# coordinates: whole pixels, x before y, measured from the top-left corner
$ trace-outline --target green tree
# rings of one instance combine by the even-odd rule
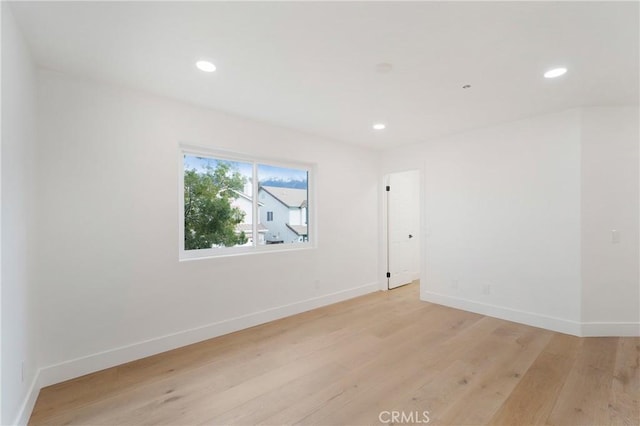
[[[247,179],[237,171],[233,169],[229,163],[218,162],[216,168],[208,167],[204,173],[194,170],[184,170],[184,180],[185,250],[209,248],[213,246],[232,246],[244,244],[248,241],[244,232],[236,233],[236,226],[244,220],[245,212],[230,204],[239,196],[236,191],[242,191]]]

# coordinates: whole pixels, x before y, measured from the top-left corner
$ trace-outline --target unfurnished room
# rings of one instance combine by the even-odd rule
[[[7,1],[1,1],[0,290],[0,425],[409,425],[640,425],[640,1]]]

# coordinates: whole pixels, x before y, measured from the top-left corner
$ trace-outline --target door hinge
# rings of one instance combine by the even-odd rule
[[[391,276],[390,272],[387,272],[386,275],[387,278],[390,278]]]
[[[390,191],[390,187],[388,184],[386,187],[386,191],[389,192]]]

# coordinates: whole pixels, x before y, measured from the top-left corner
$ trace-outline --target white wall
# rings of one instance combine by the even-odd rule
[[[382,153],[382,169],[370,151],[120,88],[75,79],[49,71],[39,71],[36,115],[34,72],[26,47],[3,3],[2,24],[2,164],[2,423],[12,423],[26,400],[26,413],[38,387],[119,363],[378,289],[382,263],[378,257],[379,206],[380,176],[398,170],[421,169],[424,177],[422,299],[580,335],[584,321],[592,334],[611,332],[618,324],[634,325],[638,316],[638,187],[638,160],[637,109],[585,109],[533,118]],[[318,249],[178,262],[178,142],[289,160],[317,163],[316,185]],[[612,228],[621,230],[621,243],[614,246],[607,239]],[[30,400],[26,398],[38,367],[42,376]],[[19,376],[22,359],[26,362],[24,383]],[[37,114],[39,136],[35,147]]]
[[[43,70],[39,74],[41,220],[38,227],[40,302],[43,328],[39,363],[43,366],[43,385],[110,365],[377,289],[377,234],[370,231],[377,228],[377,156],[372,152],[228,115],[101,84],[82,81]],[[316,163],[317,249],[178,262],[178,146],[180,142],[288,160]],[[358,209],[342,209],[346,205],[358,205]],[[373,214],[361,216],[363,210]]]
[[[532,118],[474,131],[383,153],[383,173],[416,168],[424,170],[424,234],[421,295],[423,299],[499,317],[578,335],[640,335],[639,318],[638,139],[638,108],[612,107],[579,109]],[[622,237],[619,244],[611,244],[611,229],[617,229]]]
[[[28,49],[17,27],[8,4],[3,1],[2,6],[2,104],[1,181],[2,251],[1,290],[1,335],[2,343],[1,366],[2,376],[0,393],[1,397],[2,424],[12,424],[18,416],[36,373],[35,349],[36,341],[36,315],[34,301],[33,261],[34,229],[36,222],[35,186],[36,100],[35,72]],[[24,361],[24,374],[21,366]]]
[[[383,173],[412,168],[422,168],[424,177],[424,220],[422,277],[421,297],[426,300],[567,332],[579,333],[580,309],[580,149],[579,115],[575,110],[515,122],[469,132],[399,150],[384,153]]]
[[[585,332],[589,334],[606,334],[607,330],[625,327],[638,335],[640,318],[640,291],[638,271],[639,248],[638,207],[639,187],[638,183],[639,121],[639,112],[637,108],[587,108],[582,111],[582,236],[583,321],[587,323]],[[619,234],[619,243],[613,243],[611,232],[614,228]]]
[[[2,279],[2,215],[2,138],[1,132],[2,126],[2,86],[1,82],[2,78],[2,51],[1,46],[3,37],[1,29],[5,27],[3,24],[0,28],[0,424],[2,424],[3,414],[2,387],[3,389],[2,380],[2,339]],[[4,18],[2,12],[4,8],[2,4],[0,4],[0,24]]]

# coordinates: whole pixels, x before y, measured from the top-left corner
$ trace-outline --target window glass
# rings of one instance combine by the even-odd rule
[[[182,185],[181,210],[182,218],[180,258],[191,258],[242,253],[254,250],[268,250],[271,245],[288,245],[297,244],[303,246],[310,241],[309,177],[310,173],[307,167],[284,167],[257,161],[232,159],[222,156],[185,152],[182,152]]]
[[[233,247],[253,244],[252,164],[250,163],[189,155],[184,155],[184,250],[191,250],[221,247]]]
[[[303,169],[279,167],[265,164],[258,164],[257,171],[259,186],[259,217],[266,228],[266,232],[264,244],[285,244],[309,241],[308,228],[309,223],[308,180],[308,171]]]

